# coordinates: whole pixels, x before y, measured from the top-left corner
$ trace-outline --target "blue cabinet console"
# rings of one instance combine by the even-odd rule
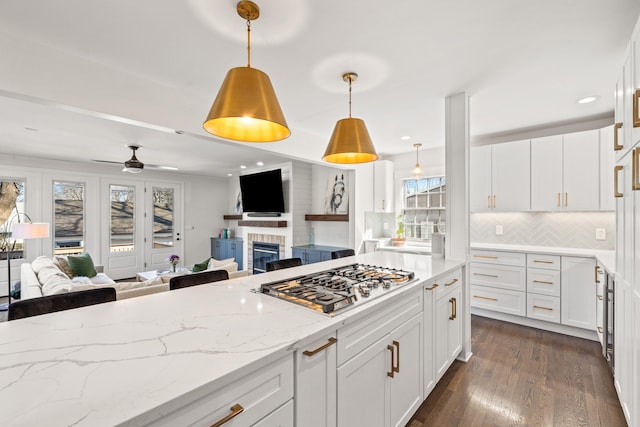
[[[234,257],[233,258],[238,264],[238,270],[242,270],[244,268],[243,263],[243,240],[240,238],[220,239],[222,238],[211,238],[211,256],[216,259],[220,260]]]
[[[292,257],[301,259],[303,264],[307,264],[330,260],[332,251],[335,251],[349,249],[344,247],[340,247],[317,245],[301,245],[301,246],[292,246]]]

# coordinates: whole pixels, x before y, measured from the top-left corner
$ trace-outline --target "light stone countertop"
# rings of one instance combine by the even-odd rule
[[[225,386],[249,372],[294,351],[302,342],[357,320],[389,301],[422,285],[424,281],[459,268],[465,261],[439,260],[426,256],[398,253],[376,252],[211,284],[149,295],[13,321],[0,324],[0,395],[2,424],[9,426],[85,426],[140,425],[161,417],[163,412],[174,410],[188,402]],[[260,284],[349,264],[359,262],[414,271],[418,280],[369,301],[361,298],[353,308],[331,317],[270,296],[252,292]]]
[[[565,256],[590,257],[595,257],[610,274],[615,274],[615,251],[611,250],[588,249],[540,246],[525,245],[509,244],[478,243],[471,243],[471,249],[478,249],[502,251],[536,253]]]

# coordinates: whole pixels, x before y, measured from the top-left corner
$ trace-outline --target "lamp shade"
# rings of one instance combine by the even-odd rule
[[[372,142],[365,124],[363,120],[351,117],[342,119],[337,122],[323,158],[326,162],[345,164],[352,164],[369,162],[377,160],[378,156]]]
[[[270,142],[277,141],[287,138],[291,134],[269,78],[267,74],[255,68],[247,67],[235,67],[228,72],[203,126],[206,131],[216,136],[233,140],[249,142]]]
[[[21,239],[44,238],[49,237],[49,223],[35,223],[26,222],[22,223],[14,223],[11,229],[11,234],[13,239]]]

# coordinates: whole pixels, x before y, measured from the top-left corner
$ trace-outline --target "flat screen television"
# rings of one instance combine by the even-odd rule
[[[243,211],[249,213],[262,213],[266,214],[281,213],[285,213],[284,199],[281,169],[267,171],[239,176]]]

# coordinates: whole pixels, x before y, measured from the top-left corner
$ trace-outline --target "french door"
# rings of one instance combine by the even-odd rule
[[[170,268],[167,258],[173,253],[183,258],[182,233],[182,185],[173,183],[139,182],[109,180],[103,184],[104,195],[102,212],[107,213],[103,228],[102,238],[105,263],[105,272],[114,279],[134,278],[138,272],[153,270],[166,270]]]

